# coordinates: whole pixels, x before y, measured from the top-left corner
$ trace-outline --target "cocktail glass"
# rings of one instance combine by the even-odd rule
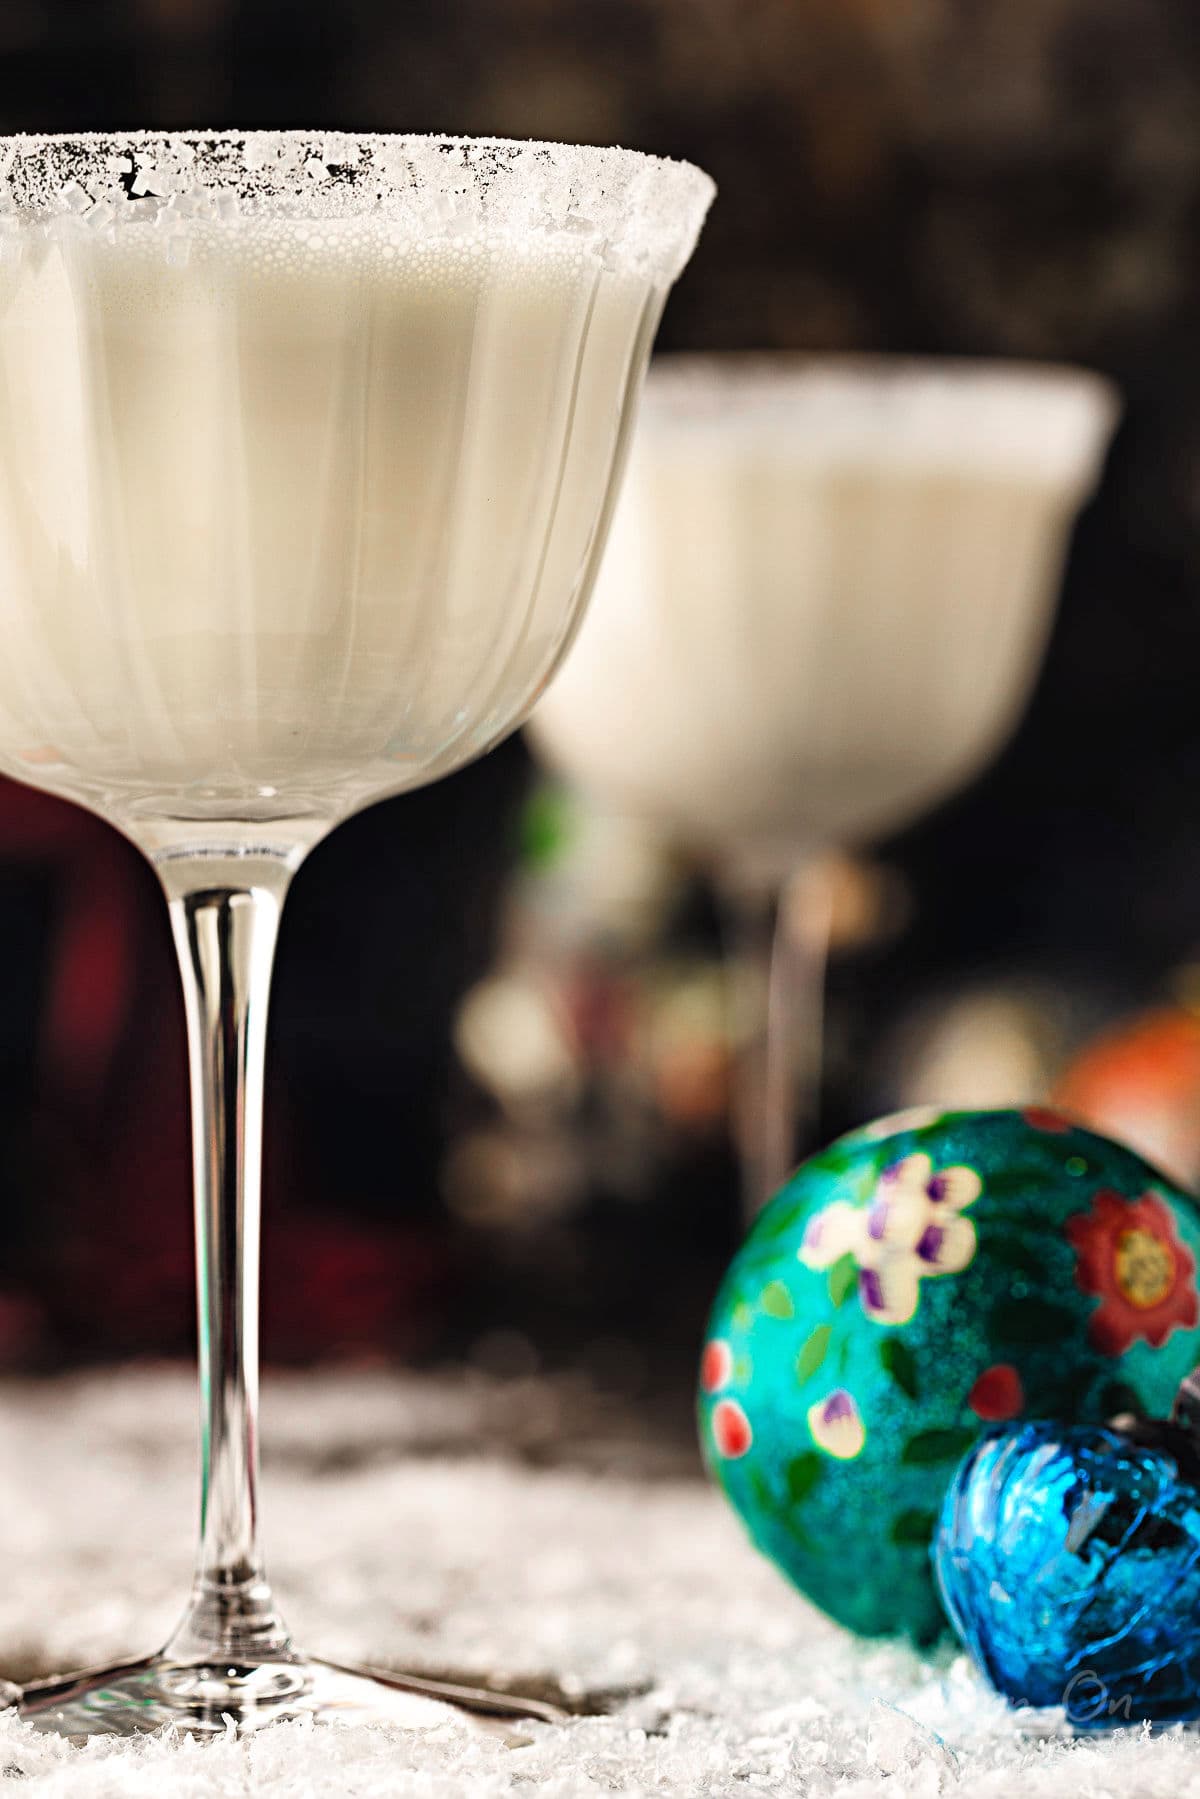
[[[303,855],[350,812],[460,767],[514,728],[567,648],[600,555],[650,344],[666,292],[688,258],[714,190],[693,167],[618,150],[447,138],[217,132],[9,138],[0,148],[0,771],[75,800],[114,822],[151,858],[167,894],[186,996],[194,1124],[203,1470],[199,1567],[186,1615],[162,1653],[145,1660],[25,1688],[22,1715],[71,1738],[176,1724],[200,1733],[297,1716],[429,1722],[432,1697],[497,1712],[539,1709],[504,1696],[331,1668],[293,1648],[264,1575],[256,1528],[259,1191],[265,1014],[280,905]]]
[[[752,1215],[791,1169],[798,1117],[810,1108],[819,1064],[821,1004],[831,895],[822,871],[824,853],[898,828],[967,780],[990,758],[1014,723],[1040,661],[1072,521],[1094,481],[1117,412],[1114,391],[1102,378],[1075,369],[962,361],[728,356],[662,358],[652,367],[629,474],[591,611],[562,673],[532,720],[533,743],[605,808],[659,820],[710,855],[727,908],[736,986],[747,1022],[738,1103],[746,1212]]]

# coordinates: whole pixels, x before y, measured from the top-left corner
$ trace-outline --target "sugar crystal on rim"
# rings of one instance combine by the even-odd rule
[[[142,199],[170,207],[175,220],[333,220],[400,227],[411,241],[444,238],[537,242],[544,234],[563,235],[603,260],[605,267],[663,284],[673,281],[689,256],[714,190],[708,177],[690,165],[620,149],[496,139],[291,132],[224,131],[185,133],[134,132],[0,139],[0,211],[14,206],[23,221],[44,227],[102,201],[115,209],[106,231],[147,215],[130,211]]]

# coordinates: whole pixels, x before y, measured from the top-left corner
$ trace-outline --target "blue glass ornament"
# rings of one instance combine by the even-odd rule
[[[1185,1424],[1121,1422],[1123,1428],[1033,1423],[1005,1428],[983,1439],[962,1462],[946,1496],[932,1553],[945,1607],[965,1644],[996,1688],[1015,1704],[1063,1707],[1070,1723],[1083,1730],[1200,1719],[1200,1462],[1197,1433]]]

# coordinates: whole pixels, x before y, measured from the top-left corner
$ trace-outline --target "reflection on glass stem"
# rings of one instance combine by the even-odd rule
[[[819,857],[801,860],[780,885],[742,880],[735,869],[724,872],[719,881],[731,968],[737,1062],[734,1092],[734,1134],[740,1160],[744,1219],[749,1223],[793,1169],[798,1141],[816,1128],[821,1068],[825,977],[833,895],[831,872]]]

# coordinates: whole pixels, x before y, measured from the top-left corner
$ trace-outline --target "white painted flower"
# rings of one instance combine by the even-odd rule
[[[871,1199],[865,1207],[837,1200],[810,1219],[797,1255],[809,1268],[826,1268],[849,1253],[857,1263],[859,1299],[869,1318],[882,1325],[900,1325],[911,1319],[917,1309],[921,1279],[962,1271],[973,1260],[977,1245],[975,1226],[961,1214],[980,1196],[983,1182],[975,1171],[964,1164],[935,1172],[930,1156],[916,1153],[885,1168],[878,1177]]]
[[[836,1388],[807,1410],[807,1419],[813,1439],[822,1450],[840,1460],[854,1459],[861,1451],[865,1442],[865,1428],[854,1398],[845,1388]]]
[[[866,1141],[874,1141],[905,1132],[926,1128],[938,1123],[945,1114],[944,1108],[925,1105],[906,1108],[876,1120],[853,1133]]]

